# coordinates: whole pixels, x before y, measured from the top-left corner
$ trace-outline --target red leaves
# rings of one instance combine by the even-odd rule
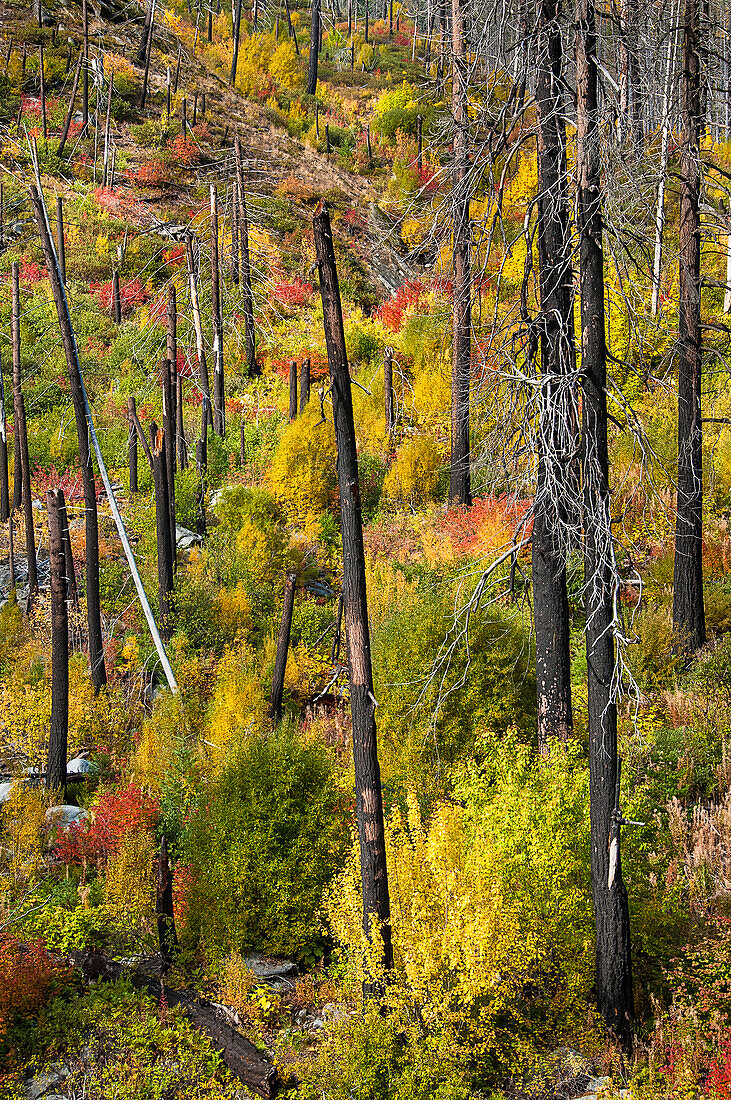
[[[122,316],[129,317],[135,309],[148,301],[149,293],[139,279],[135,278],[125,283],[120,283],[120,296]],[[112,302],[112,281],[102,284],[92,284],[91,288],[95,295],[100,306],[106,310],[110,310]]]
[[[275,285],[274,296],[280,304],[290,307],[300,307],[309,303],[313,294],[313,284],[304,281],[296,276],[292,283],[279,283]]]
[[[131,782],[127,787],[101,794],[96,805],[91,811],[91,817],[88,821],[73,825],[59,834],[54,845],[57,857],[65,864],[85,865],[89,863],[103,863],[118,849],[124,834],[130,831],[140,832],[154,828],[159,812],[159,801],[145,794],[140,787]]]
[[[40,940],[26,944],[19,941],[15,936],[5,934],[0,937],[0,1036],[6,1031],[15,1018],[28,1016],[41,1008],[48,998],[53,978],[58,968]]]

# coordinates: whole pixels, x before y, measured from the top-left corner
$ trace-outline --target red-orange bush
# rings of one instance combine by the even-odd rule
[[[15,1019],[32,1014],[42,1007],[50,995],[53,978],[58,973],[58,967],[40,940],[25,944],[10,934],[1,934],[0,939],[0,1037],[4,1034]]]
[[[120,293],[121,309],[123,317],[128,317],[140,306],[149,300],[149,294],[146,287],[136,278],[124,283],[120,283]],[[100,306],[106,310],[111,309],[112,295],[112,281],[102,284],[92,284],[92,289]]]
[[[159,813],[159,800],[147,795],[133,782],[126,787],[101,794],[89,820],[73,825],[58,834],[54,847],[58,858],[66,864],[85,865],[91,863],[102,864],[117,851],[125,833],[132,831],[141,832],[151,829],[155,826]]]

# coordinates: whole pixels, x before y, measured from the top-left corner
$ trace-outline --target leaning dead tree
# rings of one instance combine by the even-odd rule
[[[360,844],[364,934],[371,943],[376,938],[374,973],[369,963],[363,985],[364,997],[377,996],[382,989],[385,976],[393,967],[389,897],[380,771],[378,757],[367,601],[362,522],[351,386],[344,332],[341,302],[329,214],[321,207],[316,213],[313,222],[331,386],[336,442],[343,550],[343,602],[351,700],[353,753],[355,776],[356,809]]]

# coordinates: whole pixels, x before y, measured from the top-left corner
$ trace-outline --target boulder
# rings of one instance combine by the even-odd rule
[[[62,829],[66,829],[89,818],[88,812],[82,808],[77,806],[66,804],[50,807],[46,812],[46,821],[50,824],[56,824]]]
[[[267,957],[258,953],[253,953],[245,957],[245,963],[249,970],[260,980],[277,987],[290,985],[299,973],[297,964],[288,960]]]
[[[26,1100],[37,1100],[41,1097],[48,1096],[49,1090],[70,1076],[70,1070],[62,1064],[56,1063],[50,1065],[47,1069],[25,1082],[23,1087]]]

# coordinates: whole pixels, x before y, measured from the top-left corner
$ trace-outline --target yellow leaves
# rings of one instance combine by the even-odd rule
[[[437,499],[444,462],[441,450],[435,440],[428,436],[420,436],[409,440],[401,446],[394,462],[384,481],[383,490],[384,499],[398,506],[417,508],[424,508]]]
[[[270,75],[283,87],[291,91],[297,90],[304,82],[302,71],[293,44],[290,40],[284,40],[277,47],[269,64]]]
[[[252,651],[244,649],[228,651],[219,664],[216,686],[210,706],[206,748],[212,755],[212,763],[217,767],[224,763],[229,748],[250,736],[261,727],[264,718],[265,702],[261,675],[254,663]]]
[[[251,629],[251,605],[243,584],[239,583],[234,589],[222,589],[216,597],[222,629],[228,636],[245,635]]]
[[[143,829],[131,829],[124,833],[118,850],[111,856],[108,862],[104,890],[105,907],[113,921],[120,924],[127,930],[132,929],[136,932],[152,932],[155,916],[153,867],[156,855],[155,839],[151,832]]]

